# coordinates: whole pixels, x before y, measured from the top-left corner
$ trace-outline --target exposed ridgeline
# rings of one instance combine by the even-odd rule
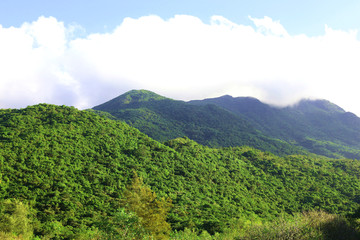
[[[213,105],[198,106],[181,101],[166,98],[149,91],[143,90],[133,90],[124,94],[105,103],[95,107],[93,109],[107,112],[118,119],[126,122],[157,141],[164,142],[176,138],[185,136],[199,143],[212,147],[218,147],[241,146],[245,145],[280,155],[299,153],[307,153],[300,147],[294,146],[284,141],[266,136],[259,131],[248,121],[220,107]]]
[[[283,140],[298,146],[302,146],[309,151],[314,153],[331,157],[343,157],[360,159],[360,118],[350,112],[346,112],[341,108],[326,100],[303,100],[291,107],[280,108],[265,104],[254,98],[244,97],[240,97],[234,98],[230,96],[217,97],[203,100],[190,101],[191,104],[202,106],[213,104],[223,108],[250,122],[255,128],[259,130],[267,136]]]
[[[35,235],[64,239],[91,239],[85,237],[97,232],[110,238],[109,231],[116,226],[120,226],[114,232],[125,227],[118,222],[124,220],[123,204],[125,186],[129,185],[135,172],[144,179],[144,183],[156,193],[159,199],[163,197],[172,199],[172,206],[167,219],[173,229],[181,230],[187,228],[204,229],[211,233],[223,231],[228,224],[239,219],[272,219],[284,214],[290,214],[309,209],[322,209],[332,213],[348,214],[358,210],[360,195],[360,162],[353,160],[335,160],[302,156],[295,156],[280,157],[248,147],[239,147],[214,149],[203,146],[187,138],[179,138],[162,144],[122,122],[109,119],[87,111],[80,111],[71,107],[41,104],[18,110],[0,110],[0,201],[7,199],[15,199],[28,206],[31,213],[28,217],[33,226]],[[0,213],[4,212],[4,205],[0,203]]]

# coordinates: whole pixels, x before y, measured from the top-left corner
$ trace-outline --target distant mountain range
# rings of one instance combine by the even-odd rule
[[[162,142],[179,137],[185,136],[207,146],[216,147],[222,147],[246,145],[280,155],[304,153],[309,152],[330,157],[360,159],[360,118],[353,114],[345,111],[341,108],[326,100],[303,100],[294,106],[281,108],[276,107],[263,103],[255,98],[243,97],[234,98],[228,95],[216,98],[197,100],[187,102],[170,99],[146,90],[132,90],[92,109],[109,113],[117,119],[124,121],[155,139]]]

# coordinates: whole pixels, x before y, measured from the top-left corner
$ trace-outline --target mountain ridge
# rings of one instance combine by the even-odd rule
[[[295,147],[283,141],[266,136],[253,127],[254,126],[246,120],[221,107],[214,105],[197,106],[183,101],[166,98],[149,91],[139,90],[140,91],[132,90],[92,109],[96,110],[105,111],[145,133],[156,140],[163,142],[176,138],[185,136],[201,144],[213,147],[222,147],[248,145],[262,150],[280,154],[289,154],[306,153],[301,147]],[[148,95],[153,96],[149,101],[134,101],[128,104],[123,103],[118,99],[126,99],[139,94],[144,94],[146,99]]]
[[[312,141],[311,145],[321,144],[320,141],[329,141],[335,144],[343,145],[353,148],[356,152],[360,147],[359,143],[360,139],[360,119],[353,113],[346,112],[340,107],[327,100],[316,100],[304,99],[291,106],[285,107],[276,107],[263,103],[255,98],[239,97],[235,98],[227,96],[227,97],[212,98],[201,100],[190,101],[189,103],[199,105],[214,104],[224,108],[238,115],[243,117],[252,123],[260,130],[270,137],[278,138],[289,142],[294,142],[318,154],[322,154],[328,150],[329,146],[322,146],[323,150],[310,149],[313,147],[306,144]],[[344,156],[360,158],[359,154],[346,153]]]
[[[202,100],[183,101],[167,98],[146,90],[132,90],[94,108],[96,110],[106,111],[118,118],[139,129],[155,139],[163,142],[178,137],[186,136],[202,144],[214,147],[219,146],[249,145],[267,151],[274,152],[273,147],[267,147],[261,146],[264,141],[276,141],[292,145],[298,152],[304,149],[313,153],[331,157],[344,157],[360,159],[360,119],[354,114],[346,112],[340,107],[326,100],[316,100],[304,99],[291,106],[285,107],[276,107],[264,103],[253,97],[234,97],[227,95],[216,98],[209,98]],[[253,137],[244,137],[249,140],[238,140],[240,135],[245,136],[249,134]],[[133,99],[128,103],[120,102],[116,99]],[[241,123],[242,127],[231,128],[231,124],[235,125]],[[203,134],[207,131],[211,131],[210,135]],[[230,136],[237,136],[230,140]],[[259,142],[254,144],[254,139]],[[227,125],[225,128],[220,124]],[[218,137],[223,135],[229,137]]]

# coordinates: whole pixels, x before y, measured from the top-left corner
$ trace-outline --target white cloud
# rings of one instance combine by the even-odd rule
[[[253,18],[249,16],[250,20],[252,20],[255,25],[256,26],[258,31],[267,35],[282,36],[288,36],[288,34],[284,27],[281,25],[279,21],[274,21],[269,17],[265,16],[265,17],[261,19]]]
[[[236,24],[221,16],[214,16],[208,24],[193,16],[178,15],[170,19],[166,20],[156,16],[148,16],[137,19],[126,18],[116,29],[106,34],[93,34],[74,39],[74,33],[79,26],[68,26],[52,17],[48,18],[42,17],[31,23],[25,23],[19,28],[4,28],[0,26],[0,107],[21,107],[42,102],[71,105],[81,108],[91,107],[110,99],[131,89],[148,89],[169,97],[186,100],[218,96],[225,94],[236,96],[252,96],[269,103],[279,105],[291,104],[303,97],[325,98],[360,116],[360,105],[354,104],[360,101],[358,92],[360,76],[360,42],[357,38],[357,32],[336,30],[325,25],[325,34],[314,37],[303,35],[291,36],[278,21],[274,21],[268,17],[261,19],[250,18],[255,26]]]

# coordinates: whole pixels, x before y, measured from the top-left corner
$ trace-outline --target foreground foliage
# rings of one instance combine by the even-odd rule
[[[228,230],[245,219],[253,224],[257,222],[270,223],[283,216],[286,220],[295,213],[312,210],[322,210],[334,214],[346,215],[355,213],[359,207],[360,197],[360,162],[352,160],[337,160],[311,156],[295,155],[280,157],[248,147],[234,147],[214,149],[203,146],[187,138],[178,138],[162,144],[153,140],[127,124],[102,117],[87,111],[82,111],[69,107],[42,104],[18,110],[12,109],[0,110],[0,178],[1,222],[13,221],[13,225],[4,224],[0,230],[2,239],[13,236],[20,238],[37,237],[44,239],[146,239],[166,237],[169,229],[165,223],[165,217],[173,232],[202,234],[207,236],[226,235]],[[151,203],[144,208],[154,208],[154,228],[146,223],[143,209],[137,210],[134,206],[145,203],[133,201],[136,195],[137,188]],[[15,227],[17,222],[9,219],[20,219],[30,227]],[[133,185],[134,171],[144,183]],[[172,208],[169,203],[164,199],[172,199]],[[160,222],[164,229],[155,226]],[[15,226],[6,230],[5,226]]]
[[[211,235],[206,231],[198,231],[188,228],[183,231],[178,231],[172,232],[170,237],[166,235],[160,235],[155,232],[151,233],[141,225],[137,216],[132,214],[127,214],[121,210],[112,221],[107,223],[106,228],[102,231],[96,230],[76,235],[71,239],[84,240],[117,239],[121,240],[140,239],[144,240],[159,239],[182,240],[253,240],[257,239],[266,240],[355,240],[360,238],[360,219],[346,218],[342,216],[326,213],[322,211],[313,211],[296,214],[293,216],[283,217],[270,221],[264,221],[244,219],[239,219],[226,228],[224,232]],[[10,214],[6,214],[18,222],[16,228],[12,228],[14,224],[4,225],[0,225],[0,238],[4,240],[39,240],[39,237],[34,237],[31,230],[32,226],[28,224],[28,219],[24,219],[24,214],[20,214],[13,212]],[[60,239],[53,235],[46,235],[41,239]],[[10,202],[15,206],[22,208],[24,206],[19,202]]]
[[[284,218],[280,218],[272,221],[262,222],[258,221],[252,222],[248,220],[239,220],[229,228],[222,234],[216,234],[212,236],[205,232],[199,234],[188,229],[182,232],[174,233],[171,239],[178,240],[251,240],[259,239],[264,240],[355,240],[360,238],[360,227],[359,223],[350,222],[347,218],[338,215],[330,214],[320,211],[312,211],[299,214],[295,214],[295,216]]]

